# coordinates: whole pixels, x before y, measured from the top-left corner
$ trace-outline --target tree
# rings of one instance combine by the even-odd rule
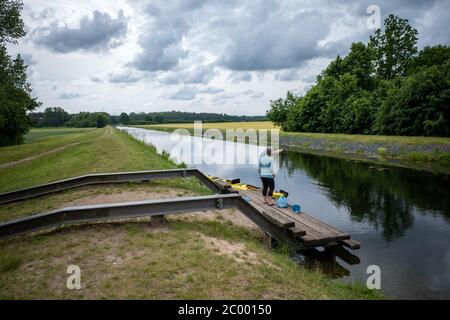
[[[3,46],[6,43],[10,43],[17,44],[17,39],[23,37],[25,34],[23,21],[20,15],[23,5],[22,1],[16,0],[0,0],[0,42]]]
[[[412,62],[409,69],[408,74],[410,75],[415,74],[426,68],[433,66],[439,66],[445,64],[450,58],[450,46],[438,45],[432,47],[428,46],[424,47],[424,48]]]
[[[119,118],[121,123],[126,124],[130,122],[130,118],[127,113],[123,112],[121,113]]]
[[[59,107],[49,107],[51,108],[46,108],[44,112],[44,125],[46,126],[55,127],[64,126],[66,123],[70,118],[69,114],[63,109]]]
[[[370,36],[369,47],[373,52],[374,58],[375,69],[378,76],[383,79],[390,80],[398,76],[405,76],[412,61],[417,52],[417,30],[410,26],[407,20],[391,14],[384,22],[384,32],[380,29],[376,30],[375,35]]]
[[[378,127],[381,134],[410,135],[441,136],[450,136],[450,58],[443,66],[432,66],[406,78],[399,80],[399,85],[392,87],[388,92],[388,94],[377,116]]]
[[[288,129],[288,114],[292,108],[297,102],[298,98],[297,96],[288,91],[285,99],[281,98],[270,102],[270,110],[268,110],[266,114],[267,118],[271,121],[277,126],[281,127],[284,131]]]
[[[25,34],[23,22],[20,16],[22,5],[22,1],[0,0],[0,146],[16,144],[23,142],[23,137],[30,127],[30,121],[26,114],[30,111],[36,108],[39,104],[35,99],[31,97],[31,89],[30,85],[27,81],[26,66],[19,54],[14,60],[7,54],[6,43],[16,43],[16,39]]]
[[[374,87],[374,83],[373,74],[374,70],[373,63],[373,51],[361,41],[357,43],[352,43],[349,54],[342,58],[338,55],[318,77],[318,82],[327,77],[331,77],[338,80],[343,74],[348,73],[356,76],[358,80],[358,86],[364,89],[370,89]]]
[[[150,123],[153,122],[153,117],[151,115],[147,114],[146,116],[145,114],[145,121]]]

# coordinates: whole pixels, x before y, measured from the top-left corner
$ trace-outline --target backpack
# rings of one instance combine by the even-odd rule
[[[282,195],[283,196],[281,196],[277,199],[276,204],[279,208],[286,208],[288,207],[288,203],[286,197]]]

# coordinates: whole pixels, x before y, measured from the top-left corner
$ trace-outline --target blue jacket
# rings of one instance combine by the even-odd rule
[[[259,172],[260,177],[271,178],[275,177],[274,176],[274,174],[272,166],[272,158],[267,155],[262,155],[259,160],[258,172]]]

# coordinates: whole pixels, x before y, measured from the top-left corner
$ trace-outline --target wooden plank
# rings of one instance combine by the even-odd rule
[[[342,245],[351,249],[354,250],[360,249],[361,246],[359,242],[355,240],[351,239],[347,239],[349,240],[343,240],[338,242],[342,244]]]
[[[232,186],[224,181],[220,180],[213,180],[214,183],[222,190],[230,189],[231,187]]]
[[[360,263],[360,258],[355,255],[354,255],[338,244],[337,246],[332,247],[325,249],[330,251],[342,260],[350,265],[356,265]]]
[[[302,213],[298,215],[298,218],[304,220],[306,224],[308,222],[309,222],[317,227],[317,229],[322,230],[326,233],[336,235],[345,235],[346,233],[331,226],[322,221],[321,221],[314,217],[306,213],[302,212]]]
[[[257,210],[274,224],[283,229],[285,229],[290,228],[295,226],[295,222],[287,217],[276,212],[274,212],[269,209],[263,207],[253,202],[248,203],[257,209]]]
[[[294,237],[299,238],[306,235],[307,234],[305,230],[300,228],[296,226],[295,226],[288,229],[289,234],[290,234]]]
[[[291,218],[304,224],[309,226],[320,233],[330,235],[337,236],[338,238],[342,236],[343,238],[347,239],[347,234],[315,218],[308,214],[303,212],[300,214],[295,214],[290,211],[290,209],[286,209],[274,207],[274,209],[285,215],[289,216]],[[255,195],[256,199],[258,197]]]
[[[305,231],[306,235],[298,237],[305,245],[310,246],[321,245],[327,242],[327,240],[324,241],[323,234],[321,234],[307,225],[298,222],[293,218],[291,217],[292,221],[293,219],[296,227]],[[263,203],[262,196],[260,198],[259,193],[252,191],[244,191],[240,190],[239,193],[246,196],[251,198],[253,204],[256,204],[256,206],[265,208],[269,207]],[[269,208],[274,209],[274,206]]]
[[[330,242],[335,241],[350,239],[350,235],[330,226],[323,222],[305,213],[297,214],[291,213],[289,209],[283,209],[276,207],[269,207],[273,210],[294,220],[297,227],[306,231],[306,235],[301,237],[300,240],[307,246],[315,246],[324,245]],[[252,191],[238,191],[242,194],[244,194],[252,199],[254,203],[266,207],[263,203],[262,196],[258,192]]]

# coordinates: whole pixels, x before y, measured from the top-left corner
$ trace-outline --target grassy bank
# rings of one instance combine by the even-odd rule
[[[314,153],[329,156],[334,156],[366,161],[382,162],[387,164],[448,173],[450,172],[450,138],[442,137],[418,137],[362,135],[309,133],[293,132],[280,132],[280,143],[282,147],[303,152]],[[269,122],[246,122],[242,123],[203,123],[203,130],[214,128],[221,130],[224,134],[227,129],[234,129],[241,128],[245,130],[252,129],[277,129]],[[176,128],[187,129],[192,135],[193,131],[193,124],[173,124],[138,126],[144,128],[171,132]]]
[[[20,157],[27,157],[45,152],[62,144],[69,145],[65,150],[40,157],[6,168],[0,168],[0,192],[21,188],[47,182],[90,173],[161,169],[176,167],[172,162],[161,158],[154,149],[111,127],[106,128],[89,130],[78,133],[69,133],[65,135],[57,135],[36,140],[35,142],[15,147],[7,147],[0,153],[0,163],[4,163]]]
[[[357,284],[349,285],[330,280],[318,270],[311,270],[298,266],[283,248],[273,251],[266,249],[257,230],[234,224],[230,217],[239,213],[217,211],[202,214],[169,216],[166,229],[150,229],[146,219],[120,223],[69,227],[42,234],[26,236],[0,241],[0,299],[77,298],[99,298],[192,299],[235,298],[258,299],[373,299],[382,296]],[[123,133],[109,127],[84,131],[42,136],[25,145],[0,149],[0,158],[5,162],[12,158],[3,151],[16,152],[15,160],[34,154],[42,154],[43,150],[49,151],[63,140],[71,146],[60,151],[31,159],[0,170],[0,187],[5,191],[91,172],[105,172],[172,168],[177,165],[159,156],[154,149],[135,140]],[[38,198],[0,206],[0,222],[65,206],[206,194],[207,190],[194,180],[175,179],[145,183],[84,187]],[[82,290],[66,289],[67,267],[70,263],[81,267]],[[48,149],[39,149],[34,144],[46,145]]]

